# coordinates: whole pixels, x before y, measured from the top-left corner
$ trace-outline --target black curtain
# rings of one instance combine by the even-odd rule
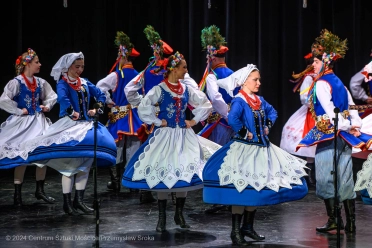
[[[51,68],[61,56],[67,53],[83,51],[85,58],[85,72],[81,75],[94,83],[107,75],[116,59],[117,50],[113,42],[117,31],[122,31],[129,35],[136,48],[142,55],[133,63],[138,72],[145,67],[153,53],[143,32],[146,25],[152,25],[173,49],[184,54],[187,61],[190,75],[199,83],[205,68],[205,54],[202,50],[200,38],[201,31],[204,27],[214,24],[220,28],[220,32],[226,39],[229,50],[227,58],[227,66],[236,71],[249,63],[256,64],[260,69],[262,80],[260,94],[277,109],[279,117],[270,136],[273,144],[279,144],[283,125],[290,116],[301,106],[298,94],[292,92],[293,85],[289,81],[293,72],[300,72],[306,67],[303,56],[310,52],[310,46],[321,30],[326,28],[343,39],[347,38],[349,48],[345,58],[336,63],[335,72],[347,87],[351,77],[370,61],[369,55],[372,47],[371,18],[372,0],[341,1],[337,0],[307,0],[307,8],[303,8],[303,0],[143,0],[67,0],[67,7],[63,7],[64,0],[43,1],[39,0],[29,1],[15,0],[4,2],[0,18],[2,35],[1,88],[15,76],[14,65],[16,58],[30,47],[36,51],[42,65],[41,71],[37,76],[44,78],[55,88],[55,83],[50,75]],[[48,116],[55,122],[58,118],[58,104]],[[0,122],[4,121],[8,114],[0,110]]]

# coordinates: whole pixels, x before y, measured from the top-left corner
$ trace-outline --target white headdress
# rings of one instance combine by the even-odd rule
[[[364,67],[362,74],[364,74],[365,78],[364,79],[365,82],[368,82],[372,80],[372,76],[369,74],[372,74],[372,61]]]
[[[82,52],[78,52],[80,53],[69,53],[62,56],[53,67],[50,75],[54,78],[54,80],[58,81],[60,77],[63,72],[67,72],[69,67],[70,67],[75,60],[80,58],[84,60],[84,56]]]
[[[247,64],[247,66],[238,70],[226,78],[218,80],[217,81],[217,85],[222,88],[226,90],[231,97],[234,97],[233,92],[236,87],[243,85],[246,80],[250,74],[253,70],[257,70],[258,72],[258,67],[257,69],[256,65],[251,64]]]

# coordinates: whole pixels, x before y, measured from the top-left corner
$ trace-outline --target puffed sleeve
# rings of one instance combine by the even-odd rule
[[[350,90],[352,94],[352,96],[356,99],[365,101],[368,99],[368,95],[367,94],[363,88],[362,85],[364,81],[365,76],[362,73],[363,70],[361,70],[352,77],[349,84]]]
[[[311,76],[307,75],[303,81],[300,88],[300,99],[302,104],[307,106],[309,107],[310,103],[309,105],[307,98],[308,100],[308,95],[310,87],[313,81],[313,78]]]
[[[129,103],[134,106],[138,106],[140,103],[143,97],[143,96],[138,93],[138,89],[139,91],[141,89],[144,82],[143,81],[143,77],[141,72],[140,74],[135,77],[125,86],[124,91],[126,97]],[[138,78],[141,77],[141,79]]]
[[[51,110],[57,101],[57,95],[50,85],[46,80],[39,78],[42,86],[41,98],[42,102],[43,105]]]
[[[109,91],[111,90],[112,91],[117,87],[118,77],[116,72],[112,72],[104,78],[100,80],[99,80],[96,86],[105,94],[106,98],[106,103],[109,104],[113,104],[110,93]]]
[[[8,82],[4,89],[4,91],[0,98],[0,108],[11,114],[18,115],[22,115],[23,113],[22,109],[18,108],[18,103],[12,100],[19,92],[19,82],[15,79],[13,79]]]
[[[187,73],[186,73],[183,80],[181,80],[182,83],[188,86],[198,90],[199,89],[198,85],[194,79],[190,77],[191,76]]]
[[[224,100],[221,93],[219,91],[219,87],[217,84],[217,79],[215,75],[213,74],[209,74],[206,79],[206,85],[207,83],[206,91],[209,98],[215,111],[220,114],[223,118],[227,118],[228,112],[228,106]]]
[[[195,89],[191,87],[185,87],[188,89],[189,95],[189,104],[195,108],[192,111],[192,112],[194,116],[193,120],[197,123],[204,120],[208,118],[208,117],[212,111],[212,105],[210,101],[208,99],[205,93],[199,90],[200,89]]]
[[[138,114],[140,119],[145,123],[150,125],[154,123],[155,126],[161,126],[162,122],[163,121],[158,118],[157,118],[154,105],[157,103],[161,95],[161,91],[160,86],[154,86],[143,98],[138,106]]]

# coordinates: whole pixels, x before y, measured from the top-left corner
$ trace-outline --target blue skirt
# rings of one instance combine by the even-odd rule
[[[94,158],[94,127],[89,130],[84,138],[81,142],[73,141],[61,144],[53,144],[49,146],[41,146],[30,152],[27,159],[25,160],[19,157],[12,159],[2,159],[0,162],[0,169],[8,169],[23,165],[34,163],[41,163],[47,160],[51,160],[63,158]],[[115,141],[105,126],[98,122],[97,133],[97,151],[96,149],[97,166],[103,167],[108,166],[113,166],[116,162],[116,155],[117,153]]]
[[[232,140],[216,152],[212,156],[207,162],[203,171],[203,180],[204,184],[203,193],[203,201],[207,203],[214,204],[246,206],[261,206],[272,205],[301,199],[307,195],[308,189],[305,179],[302,176],[300,179],[303,184],[289,184],[293,188],[279,187],[277,192],[269,188],[265,187],[258,191],[249,184],[240,192],[237,189],[234,184],[220,185],[220,177],[218,174],[222,164],[227,162],[225,157],[228,155],[228,150],[231,155],[230,146],[238,141]],[[252,144],[248,149],[263,149]],[[251,167],[258,166],[253,164],[248,164],[243,166]],[[269,147],[266,149],[273,149]]]

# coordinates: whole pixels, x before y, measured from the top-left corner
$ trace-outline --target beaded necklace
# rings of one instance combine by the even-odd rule
[[[238,92],[241,93],[243,95],[247,102],[253,110],[259,110],[261,106],[261,102],[259,98],[258,98],[256,94],[253,94],[254,98],[253,100],[250,96],[249,98],[248,94],[245,91],[241,90]]]
[[[33,78],[33,81],[32,84],[24,74],[23,72],[22,74],[21,74],[26,83],[26,85],[31,91],[33,94],[36,90],[37,86],[35,77],[31,77]]]
[[[178,81],[180,80],[177,80],[177,84],[175,85],[170,83],[167,78],[165,79],[164,80],[164,81],[168,88],[173,92],[178,95],[182,95],[184,90],[183,89],[183,88],[180,82]]]
[[[68,82],[68,85],[76,91],[82,90],[81,89],[81,81],[79,76],[75,81],[72,81],[68,79],[63,76],[62,75],[62,79],[67,82]],[[77,79],[77,83],[76,84],[72,84],[71,82],[75,82]]]

